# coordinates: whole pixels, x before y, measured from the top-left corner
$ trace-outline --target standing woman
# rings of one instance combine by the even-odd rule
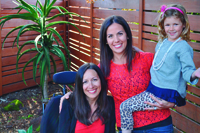
[[[132,46],[132,37],[131,30],[127,22],[120,16],[111,16],[106,18],[101,27],[100,32],[100,67],[105,76],[107,81],[108,87],[114,99],[115,105],[116,120],[118,129],[121,131],[120,108],[120,104],[125,100],[146,90],[148,86],[150,79],[150,68],[152,64],[153,58],[153,54],[145,52],[136,52]],[[153,111],[142,111],[134,112],[133,116],[135,121],[134,126],[134,133],[137,133],[145,131],[150,132],[160,132],[164,133],[165,132],[169,133],[173,132],[172,120],[169,108],[174,106],[174,103],[167,102],[163,100],[161,101],[153,97],[157,103],[148,103],[153,107],[148,109]],[[157,107],[157,110],[154,110],[154,107]],[[137,103],[134,104],[137,105]]]
[[[62,106],[63,107],[59,115],[58,110],[59,103],[57,103],[58,99],[52,99],[45,110],[41,123],[41,128],[40,132],[43,133],[101,133],[115,133],[115,117],[114,108],[115,110],[113,98],[111,96],[107,96],[107,86],[106,81],[103,74],[98,66],[92,63],[86,63],[80,67],[78,71],[76,76],[75,87],[74,93],[70,97],[68,100],[64,100]]]
[[[114,99],[116,120],[118,130],[121,132],[120,108],[120,104],[127,99],[144,91],[145,91],[148,86],[150,79],[150,68],[152,64],[154,54],[146,52],[138,52],[133,48],[132,43],[132,35],[131,30],[128,24],[123,17],[119,16],[110,16],[104,20],[100,30],[100,67],[103,73],[106,78],[108,86],[108,90],[111,92]],[[157,102],[155,103],[145,102],[152,106],[145,111],[134,112],[133,119],[135,120],[134,127],[134,133],[141,133],[145,132],[150,133],[150,132],[157,133],[172,133],[173,131],[172,119],[171,117],[169,108],[173,107],[176,104],[162,100],[162,101],[152,96],[151,97]],[[68,93],[61,98],[61,102],[68,97],[70,93]],[[62,104],[60,104],[60,109],[62,108]],[[138,103],[134,103],[135,105]]]

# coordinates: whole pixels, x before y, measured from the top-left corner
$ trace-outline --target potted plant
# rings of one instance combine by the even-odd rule
[[[54,74],[56,71],[56,64],[53,55],[60,57],[62,61],[64,66],[64,70],[68,70],[69,68],[67,64],[66,58],[65,55],[62,50],[63,50],[67,53],[68,57],[68,59],[70,55],[66,45],[60,34],[56,31],[56,27],[51,27],[60,24],[69,24],[74,26],[81,34],[81,32],[74,24],[67,21],[52,21],[56,18],[63,15],[69,15],[71,18],[74,14],[75,15],[82,18],[84,20],[81,16],[75,13],[69,12],[63,7],[61,6],[52,6],[55,4],[56,0],[45,0],[44,5],[42,4],[40,0],[36,0],[36,5],[33,5],[29,4],[23,0],[15,0],[17,1],[12,1],[17,5],[16,9],[20,9],[19,10],[17,14],[7,15],[0,18],[1,22],[0,23],[1,27],[9,20],[13,19],[18,18],[25,20],[30,20],[34,23],[32,24],[21,25],[14,28],[8,33],[3,41],[2,46],[3,49],[4,45],[4,44],[7,37],[12,33],[17,30],[19,30],[19,31],[13,43],[13,47],[16,42],[18,49],[16,66],[17,74],[18,72],[18,63],[21,57],[26,54],[32,52],[36,52],[37,54],[30,60],[24,65],[22,72],[22,77],[25,84],[26,84],[25,78],[24,77],[24,73],[25,69],[29,63],[33,62],[33,78],[36,82],[36,73],[40,71],[40,82],[39,84],[42,89],[43,95],[43,102],[49,101],[48,100],[48,86],[47,88],[48,82],[48,75],[50,76],[51,65],[50,62],[54,63],[53,64],[54,70]],[[39,33],[39,35],[34,39],[36,40],[29,40],[20,46],[19,44],[19,40],[20,36],[29,31],[35,31]],[[49,17],[49,13],[54,9],[58,9],[59,13],[51,17]],[[34,44],[35,48],[27,49],[22,52],[21,52],[24,47],[29,44]],[[55,37],[56,36],[62,42],[63,46],[60,45]],[[24,13],[20,13],[21,10],[25,10],[28,12]],[[39,67],[39,70],[36,69]]]

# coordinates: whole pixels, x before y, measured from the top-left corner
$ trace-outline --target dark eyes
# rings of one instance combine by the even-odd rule
[[[87,81],[83,81],[83,84],[87,83]]]
[[[122,34],[123,36],[123,32],[118,32],[117,35],[121,36]],[[112,38],[114,36],[112,34],[107,36],[108,38]]]
[[[108,38],[112,38],[113,35],[108,35]]]
[[[98,79],[97,78],[93,78],[92,81],[97,81]],[[83,85],[84,84],[88,83],[87,79],[86,81],[83,81]]]
[[[97,81],[99,79],[93,79],[93,81]]]
[[[118,35],[123,35],[123,33],[121,32],[119,32]]]
[[[172,25],[176,26],[179,24],[176,23]],[[170,24],[166,24],[165,26],[170,26]]]

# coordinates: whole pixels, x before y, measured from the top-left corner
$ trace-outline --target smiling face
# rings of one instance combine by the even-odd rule
[[[110,25],[107,29],[106,36],[107,34],[106,39],[107,37],[107,42],[110,48],[113,52],[114,56],[117,55],[119,55],[124,54],[126,46],[127,46],[127,35],[124,29],[121,25],[117,23],[114,23]]]
[[[101,81],[96,71],[92,69],[88,69],[88,71],[87,69],[83,76],[83,91],[85,94],[87,98],[87,99],[89,102],[93,100],[97,100],[98,97],[100,93],[101,89]]]
[[[172,17],[167,17],[164,21],[164,25],[165,31],[167,35],[169,41],[173,42],[179,38],[182,32],[184,27],[185,27],[182,23],[179,17],[178,19],[176,16],[170,16]]]

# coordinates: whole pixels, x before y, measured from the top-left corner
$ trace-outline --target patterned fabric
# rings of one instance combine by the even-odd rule
[[[160,98],[166,101],[174,103],[178,106],[184,106],[186,103],[185,98],[182,98],[179,93],[175,90],[170,89],[160,88],[152,84],[150,80],[150,82],[148,88],[145,90],[147,91],[155,95],[155,96]]]
[[[133,130],[134,121],[133,119],[132,112],[139,111],[144,111],[144,108],[148,108],[152,106],[149,105],[144,103],[146,101],[153,103],[157,102],[153,100],[150,96],[151,93],[145,91],[132,97],[128,99],[121,103],[120,107],[121,123],[121,129],[126,130]]]
[[[108,88],[112,94],[115,104],[115,109],[116,117],[117,127],[121,127],[120,110],[120,104],[127,99],[140,93],[144,91],[145,91],[148,86],[150,79],[150,68],[152,64],[153,58],[153,53],[142,52],[141,53],[137,53],[135,57],[132,62],[132,70],[130,74],[126,68],[126,64],[121,64],[123,65],[116,64],[111,61],[110,70],[110,75],[106,78],[108,83]],[[134,121],[135,119],[134,128],[138,128],[147,125],[158,122],[164,120],[168,117],[170,116],[170,110],[168,109],[163,109],[165,110],[147,111],[141,111],[135,112],[134,111],[133,116]]]

